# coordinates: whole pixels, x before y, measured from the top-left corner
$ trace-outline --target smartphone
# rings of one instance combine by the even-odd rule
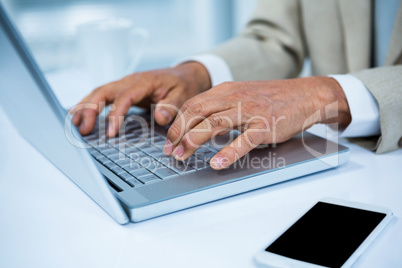
[[[375,238],[386,226],[392,219],[392,212],[388,209],[371,205],[329,198],[321,200],[315,205],[264,250],[255,256],[255,261],[262,267],[299,267],[303,268],[322,267],[339,267],[343,268],[350,267]]]

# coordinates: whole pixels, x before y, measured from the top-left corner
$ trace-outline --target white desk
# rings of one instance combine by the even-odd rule
[[[251,192],[140,223],[120,226],[68,179],[63,175],[20,137],[0,109],[0,147],[0,267],[187,267],[255,267],[252,260],[254,255],[263,248],[319,199],[325,197],[335,197],[380,205],[390,208],[397,217],[394,221],[357,262],[355,267],[402,267],[402,221],[398,219],[402,214],[402,150],[384,155],[376,155],[353,144],[345,144],[351,148],[351,161],[342,167]],[[75,80],[68,81],[59,75],[52,75],[50,80],[67,102],[73,103],[83,95],[82,85]]]

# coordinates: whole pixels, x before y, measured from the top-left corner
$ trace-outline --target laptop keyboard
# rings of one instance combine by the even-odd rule
[[[200,147],[195,154],[185,161],[179,161],[174,158],[163,153],[163,146],[165,145],[166,137],[156,132],[151,132],[149,128],[151,121],[148,117],[145,125],[138,122],[131,122],[125,126],[125,131],[114,138],[107,138],[105,134],[105,127],[98,124],[91,134],[83,137],[84,141],[89,145],[89,152],[97,161],[115,174],[131,187],[140,187],[151,183],[155,183],[176,177],[181,175],[199,171],[209,167],[209,161],[218,151],[209,147]]]

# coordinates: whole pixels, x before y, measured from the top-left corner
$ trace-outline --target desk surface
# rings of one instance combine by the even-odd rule
[[[391,224],[356,263],[354,267],[402,267],[402,223],[399,219],[402,214],[402,150],[382,155],[378,155],[342,140],[351,150],[349,163],[339,168],[272,186],[140,223],[120,226],[79,189],[20,137],[0,109],[0,142],[1,146],[0,165],[0,267],[255,267],[252,260],[254,255],[263,248],[318,200],[324,197],[334,197],[384,206],[390,208],[396,216]],[[72,104],[85,94],[82,83],[76,87],[66,84],[62,75],[56,74],[49,77],[60,98],[64,95],[65,105]]]

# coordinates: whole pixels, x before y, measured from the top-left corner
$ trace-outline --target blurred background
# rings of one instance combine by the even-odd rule
[[[136,71],[140,71],[169,66],[177,59],[205,51],[237,34],[244,27],[251,15],[255,6],[255,0],[83,0],[0,0],[3,4],[17,25],[43,71],[47,74],[63,70],[84,68],[83,54],[78,44],[77,31],[78,25],[88,22],[111,18],[126,18],[132,21],[134,25],[146,29],[150,37]]]

